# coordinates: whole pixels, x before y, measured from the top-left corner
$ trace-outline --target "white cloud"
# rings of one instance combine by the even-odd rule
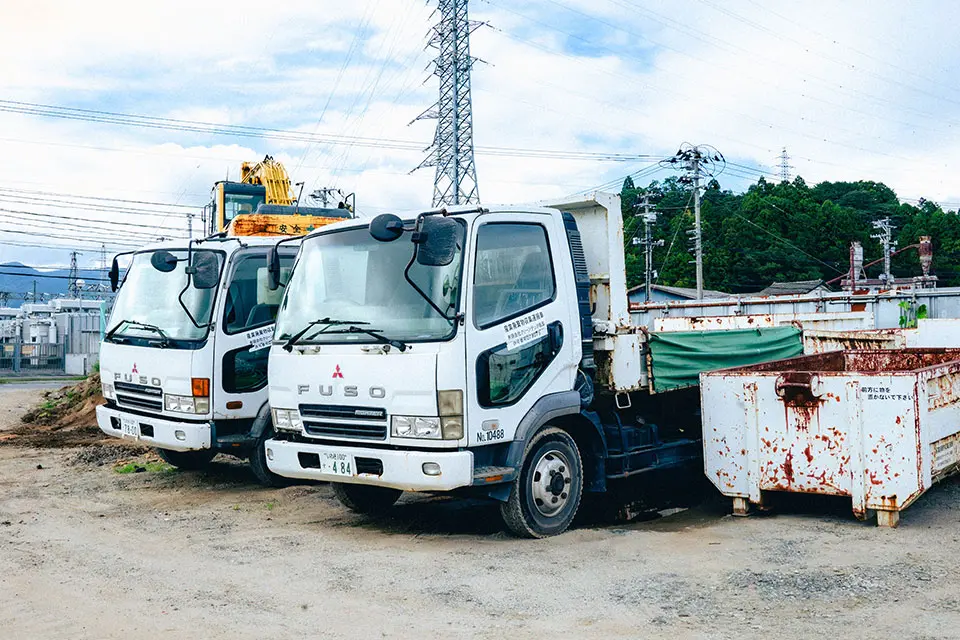
[[[477,146],[669,155],[681,142],[712,143],[734,162],[771,167],[785,145],[798,172],[808,180],[871,179],[885,181],[901,195],[960,203],[952,169],[960,162],[960,90],[952,74],[960,59],[960,44],[952,33],[960,7],[928,0],[902,5],[850,2],[767,3],[751,0],[656,0],[474,0],[470,15],[493,24],[475,31],[470,50],[491,64],[478,64],[473,75]],[[0,26],[0,82],[6,99],[313,133],[429,143],[433,122],[408,123],[436,99],[437,83],[427,67],[432,52],[423,51],[433,7],[419,0],[373,1],[293,0],[268,7],[251,0],[211,3],[51,2],[16,3]],[[307,190],[330,185],[356,192],[359,205],[370,212],[427,205],[432,192],[431,169],[408,174],[424,157],[418,150],[320,144],[131,128],[0,113],[2,186],[137,199],[205,203],[212,183],[269,152],[282,160]],[[478,154],[477,170],[484,201],[518,202],[557,197],[621,178],[650,161],[620,164]],[[739,188],[746,182],[728,175],[724,184]]]

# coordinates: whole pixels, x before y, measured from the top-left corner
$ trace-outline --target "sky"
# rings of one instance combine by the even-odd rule
[[[188,213],[199,214],[216,180],[238,177],[240,163],[274,155],[307,192],[327,186],[355,193],[360,215],[430,207],[433,169],[416,170],[433,136],[434,120],[414,120],[438,99],[428,43],[435,0],[288,0],[270,5],[248,0],[149,3],[107,0],[36,0],[7,7],[0,29],[0,261],[64,267],[77,249],[81,266],[98,265],[103,243],[109,253],[144,244],[156,236],[186,236]],[[960,189],[952,173],[960,160],[960,40],[954,36],[960,4],[922,0],[906,3],[746,0],[471,0],[469,17],[481,23],[471,36],[474,137],[480,197],[485,204],[551,201],[601,188],[615,192],[628,174],[640,185],[674,175],[656,164],[686,143],[714,145],[728,160],[720,179],[722,187],[742,191],[762,174],[777,180],[781,150],[786,148],[792,173],[808,181],[870,179],[884,182],[908,201],[923,197],[955,210],[960,206]],[[625,162],[601,158],[626,154]]]

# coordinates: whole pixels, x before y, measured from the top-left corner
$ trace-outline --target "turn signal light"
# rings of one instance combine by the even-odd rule
[[[196,397],[209,397],[209,390],[210,380],[207,378],[192,378],[192,394]]]

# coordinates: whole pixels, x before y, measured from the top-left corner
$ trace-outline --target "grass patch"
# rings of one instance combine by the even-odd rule
[[[114,471],[119,474],[144,473],[142,472],[153,473],[159,473],[163,474],[173,472],[176,468],[164,462],[156,461],[142,463],[132,462],[115,467]]]

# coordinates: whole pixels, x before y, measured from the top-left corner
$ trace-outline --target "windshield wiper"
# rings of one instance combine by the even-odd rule
[[[292,347],[313,327],[319,324],[327,325],[316,333],[311,335],[308,339],[312,338],[316,335],[324,331],[330,326],[349,325],[360,325],[369,323],[361,321],[345,320],[341,320],[333,319],[329,317],[315,320],[310,322],[301,330],[287,339],[282,348],[288,352],[292,351]]]
[[[329,333],[362,333],[371,336],[377,341],[384,344],[392,346],[403,352],[408,348],[408,345],[402,341],[388,338],[382,334],[382,329],[373,329],[356,326],[350,326],[345,329]]]
[[[126,319],[122,320],[104,335],[104,340],[111,340],[121,327],[128,324],[132,327],[140,328],[155,332],[161,338],[160,347],[166,347],[170,342],[170,338],[162,329],[155,325]]]

